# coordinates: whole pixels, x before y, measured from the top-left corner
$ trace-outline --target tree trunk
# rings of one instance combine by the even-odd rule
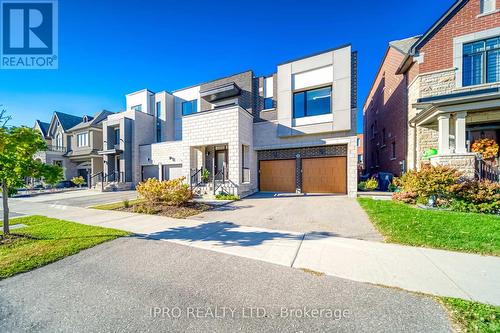
[[[3,210],[3,231],[5,235],[9,234],[10,233],[9,226],[9,217],[8,196],[8,189],[7,182],[5,181],[3,182],[2,183],[2,190]]]

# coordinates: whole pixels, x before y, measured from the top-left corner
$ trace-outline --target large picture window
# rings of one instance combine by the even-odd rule
[[[187,115],[192,114],[197,112],[197,100],[193,100],[191,101],[187,101],[182,103],[182,113],[183,115]]]
[[[331,113],[331,97],[332,87],[327,87],[294,93],[293,98],[293,112],[294,118],[299,118],[304,117],[321,115]]]
[[[500,37],[495,37],[490,39],[464,44],[463,47],[463,86],[468,86],[489,83],[500,82]]]

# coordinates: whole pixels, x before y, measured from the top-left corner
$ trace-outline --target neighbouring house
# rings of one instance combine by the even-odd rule
[[[371,88],[363,106],[363,117],[365,133],[364,138],[364,155],[366,172],[371,174],[379,171],[390,172],[398,176],[404,171],[407,151],[408,123],[408,75],[396,74],[397,69],[416,41],[418,37],[409,38],[390,42]]]
[[[103,169],[103,157],[97,153],[101,151],[103,146],[102,123],[112,112],[104,110],[97,113],[93,116],[83,116],[80,123],[67,130],[67,132],[70,137],[70,148],[65,156],[75,165],[77,172],[77,176],[82,176],[87,182],[93,174],[100,173]]]
[[[93,116],[77,116],[55,111],[49,124],[38,120],[35,123],[34,128],[40,132],[47,144],[47,150],[39,152],[34,157],[44,163],[58,165],[63,168],[63,175],[65,180],[69,180],[76,176],[81,176],[87,181],[92,173],[102,171],[102,157],[96,153],[101,150],[103,142],[102,137],[102,126],[101,122],[113,113],[106,111],[102,111]]]
[[[369,105],[371,100],[365,103],[366,110],[365,129],[366,145],[366,162],[369,169],[382,170],[381,150],[373,149],[374,145],[370,145],[370,138],[375,135],[375,141],[382,145],[383,134],[381,124],[398,123],[407,131],[407,136],[400,139],[396,137],[396,160],[404,158],[404,165],[408,168],[419,168],[426,163],[450,165],[463,171],[467,177],[487,176],[498,180],[498,161],[484,161],[476,154],[471,151],[472,144],[478,139],[489,138],[499,142],[500,136],[500,2],[492,0],[459,0],[454,3],[429,29],[412,44],[395,70],[385,70],[385,77],[398,77],[403,81],[403,94],[393,87],[384,89],[389,91],[387,95],[375,92],[377,85],[371,91],[374,97],[382,96],[388,102],[402,95],[406,97],[407,102],[401,101],[397,109],[407,108],[407,112],[394,112],[391,116],[376,114],[376,108],[371,109]],[[397,149],[398,144],[406,145],[406,155],[398,155]],[[487,174],[483,171],[483,165],[488,167]],[[386,139],[390,138],[387,129]],[[377,79],[381,81],[379,72]]]
[[[129,188],[148,178],[166,180],[184,176],[193,189],[201,194],[232,193],[243,196],[257,191],[339,193],[355,196],[357,191],[356,98],[357,55],[348,45],[278,64],[276,73],[265,76],[256,76],[251,70],[170,92],[153,92],[146,89],[126,95],[126,110],[107,117],[103,124],[103,148],[99,153],[104,159],[101,188],[118,189]]]

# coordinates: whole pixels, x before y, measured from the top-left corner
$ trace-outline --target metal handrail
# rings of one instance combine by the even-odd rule
[[[190,176],[190,185],[191,191],[193,191],[202,184],[203,180],[202,182],[201,172],[202,173],[204,168],[202,166],[200,169],[196,169],[196,172]]]
[[[493,182],[500,182],[500,172],[499,167],[500,166],[489,163],[479,156],[476,160],[475,170],[476,176],[479,180],[485,180],[485,179],[489,180]]]
[[[221,170],[218,171],[213,177],[213,194],[215,195],[217,190],[223,186],[226,180],[225,178],[226,178],[225,166],[222,166]],[[218,176],[222,175],[222,181],[217,185]]]

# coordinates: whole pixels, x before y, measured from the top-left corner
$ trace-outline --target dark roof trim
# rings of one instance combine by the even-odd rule
[[[238,75],[249,72],[253,73],[252,74],[252,78],[254,77],[253,70],[249,69],[247,70],[229,75],[211,80],[203,82],[198,84],[194,84],[189,86],[174,90],[170,91],[172,95],[173,93],[185,90],[195,87],[199,86],[220,80],[225,79]]]
[[[437,101],[455,98],[464,97],[474,96],[483,94],[498,93],[500,92],[500,87],[496,87],[492,88],[489,88],[477,90],[467,91],[461,92],[442,95],[429,97],[425,98],[421,98],[417,100],[417,103],[429,103]]]
[[[332,48],[325,50],[317,52],[307,55],[296,58],[277,64],[277,66],[279,66],[293,62],[308,58],[312,57],[337,50],[342,49],[348,47],[352,47],[352,44],[350,43],[342,45]]]
[[[429,39],[431,39],[443,26],[447,24],[447,22],[470,0],[457,0],[433,25],[428,29],[412,47],[409,54],[415,55],[421,47],[427,43]]]

